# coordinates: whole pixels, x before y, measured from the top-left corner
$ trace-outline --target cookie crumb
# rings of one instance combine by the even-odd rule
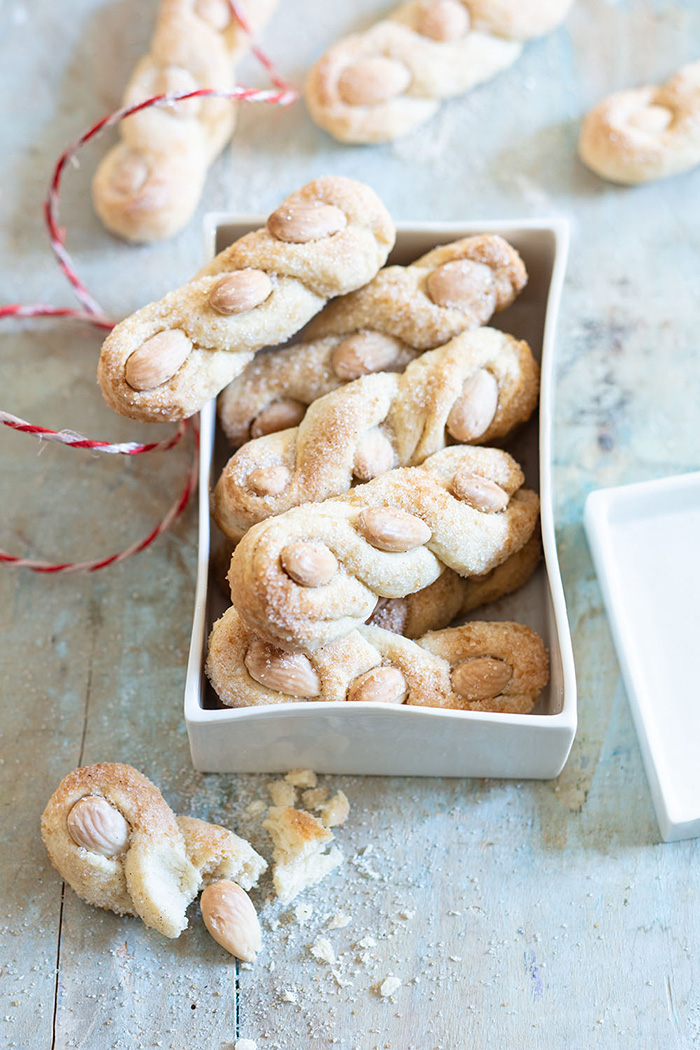
[[[287,806],[294,807],[296,800],[296,792],[293,786],[283,780],[278,780],[267,783],[266,787],[271,798],[274,806]]]
[[[317,807],[320,821],[325,827],[332,827],[342,825],[348,817],[350,807],[349,802],[346,796],[342,791],[338,791],[328,802]]]
[[[332,966],[336,961],[335,953],[331,944],[327,938],[320,936],[316,940],[309,948],[310,953],[320,962],[324,962]]]
[[[317,784],[317,777],[315,772],[310,769],[297,768],[289,771],[285,777],[286,782],[294,787],[307,788],[314,788]]]
[[[329,791],[327,787],[323,786],[318,787],[305,790],[302,795],[302,802],[306,809],[315,809],[324,803],[328,797]]]
[[[390,997],[401,987],[402,981],[398,978],[394,976],[388,976],[379,987],[379,994],[383,997]]]
[[[345,913],[341,912],[337,912],[329,918],[326,924],[326,929],[339,929],[347,927],[351,921],[351,917]]]

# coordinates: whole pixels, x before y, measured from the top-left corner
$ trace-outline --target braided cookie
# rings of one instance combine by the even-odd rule
[[[212,509],[217,524],[231,539],[239,539],[251,525],[303,503],[316,502],[348,491],[355,482],[365,482],[396,467],[417,465],[452,441],[473,444],[493,443],[529,418],[537,404],[539,369],[527,344],[495,329],[484,328],[466,333],[413,361],[402,375],[386,372],[364,376],[312,403],[300,427],[269,434],[245,444],[227,463],[215,488]]]
[[[402,598],[380,599],[372,615],[367,622],[371,626],[376,626],[415,640],[428,631],[442,628],[485,604],[494,602],[514,592],[527,583],[541,561],[542,551],[540,531],[536,527],[527,542],[499,565],[486,573],[464,578],[448,568],[429,586]]]
[[[461,95],[511,65],[521,54],[523,42],[548,32],[563,20],[572,0],[436,0],[410,0],[365,32],[349,36],[332,47],[312,68],[305,87],[307,105],[314,121],[341,141],[352,143],[375,143],[397,139],[433,116],[442,100]]]
[[[426,634],[415,642],[374,626],[364,626],[308,655],[287,652],[257,638],[243,622],[234,608],[230,608],[214,626],[210,636],[206,672],[223,705],[237,707],[309,701],[368,701],[470,710],[529,713],[548,680],[548,659],[542,640],[533,630],[520,624],[476,622]]]
[[[232,134],[236,111],[232,102],[222,99],[193,99],[167,108],[160,106],[144,110],[126,119],[121,125],[122,142],[106,154],[94,177],[92,190],[95,209],[107,228],[130,241],[145,242],[170,237],[188,223],[200,199],[207,171]],[[149,54],[140,60],[127,87],[123,102],[125,107],[160,94],[182,94],[202,88],[229,90],[234,87],[233,65],[247,52],[251,39],[238,23],[227,0],[162,0]],[[247,0],[241,7],[254,33],[262,29],[276,6],[277,0]]]
[[[522,487],[523,473],[509,454],[492,448],[447,448],[428,458],[422,466],[394,470],[346,494],[317,504],[305,504],[252,527],[235,549],[228,575],[233,603],[256,634],[283,647],[312,651],[362,625],[372,614],[379,598],[403,597],[430,585],[448,568],[463,576],[486,573],[524,545],[536,525],[539,501],[535,493]]]
[[[308,327],[304,343],[259,355],[225,390],[218,401],[222,427],[235,447],[262,435],[298,425],[310,403],[350,381],[378,371],[402,371],[418,353],[441,345],[465,331],[487,323],[493,315],[509,306],[528,281],[525,267],[518,253],[499,235],[471,236],[434,249],[407,267],[391,266],[381,271],[369,284],[329,305]]]
[[[104,763],[77,769],[64,778],[48,802],[42,817],[42,837],[53,865],[81,898],[94,905],[121,914],[135,915],[167,937],[176,938],[187,926],[185,911],[202,886],[215,878],[236,878],[245,889],[253,885],[267,865],[249,844],[224,828],[191,818],[177,818],[151,781],[128,765]]]
[[[103,345],[97,374],[106,400],[118,413],[148,422],[184,419],[197,411],[246,367],[256,349],[286,340],[303,326],[333,296],[343,294],[368,282],[384,262],[394,240],[394,228],[385,207],[369,187],[339,175],[313,181],[287,198],[268,219],[266,227],[248,234],[223,251],[188,284],[149,304],[117,325]]]
[[[619,92],[607,98],[589,112],[583,123],[579,144],[579,156],[589,168],[605,179],[624,184],[637,184],[684,172],[700,164],[700,61],[682,67],[674,77],[660,87],[651,86]]]

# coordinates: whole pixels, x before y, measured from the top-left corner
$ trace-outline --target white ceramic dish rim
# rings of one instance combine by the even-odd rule
[[[700,492],[700,471],[596,490],[588,495],[584,511],[584,525],[602,593],[628,700],[633,716],[662,838],[667,841],[700,836],[700,803],[684,808],[679,805],[678,792],[674,786],[674,771],[665,754],[656,745],[654,728],[648,719],[649,712],[647,692],[639,678],[643,671],[632,662],[628,634],[633,626],[624,622],[620,592],[624,584],[623,574],[618,571],[613,546],[612,532],[615,527],[613,517],[618,511],[626,514],[620,526],[652,516],[657,506],[667,504],[669,496]]]
[[[504,220],[467,220],[455,222],[400,222],[396,224],[397,233],[429,233],[452,239],[478,233],[501,233],[505,231],[546,230],[554,235],[556,248],[546,305],[542,346],[539,444],[541,519],[544,555],[558,637],[563,685],[563,703],[560,711],[550,714],[523,715],[410,707],[411,714],[426,719],[452,719],[502,725],[541,727],[567,729],[573,738],[577,723],[575,670],[562,581],[557,557],[552,495],[552,419],[556,329],[569,245],[569,224],[562,217]],[[287,716],[301,710],[308,712],[309,702],[219,710],[203,708],[200,703],[200,686],[204,654],[211,526],[208,487],[199,484],[199,537],[195,609],[186,680],[184,712],[187,723],[202,725],[226,724],[248,718]],[[264,226],[266,216],[223,213],[209,213],[205,218],[205,234],[209,257],[213,257],[218,227],[227,224]],[[201,412],[200,464],[208,465],[211,461],[215,420],[215,404],[213,400]],[[347,709],[345,702],[316,701],[314,705],[326,710]],[[364,702],[361,709],[387,711],[387,704]],[[405,708],[391,708],[393,717],[405,717]]]

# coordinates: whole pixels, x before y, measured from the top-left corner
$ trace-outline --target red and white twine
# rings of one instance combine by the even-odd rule
[[[152,106],[167,106],[197,98],[219,98],[235,101],[258,102],[288,106],[299,97],[298,91],[279,76],[272,62],[259,48],[252,46],[251,51],[268,72],[277,90],[258,90],[239,86],[227,91],[205,88],[181,94],[162,94],[120,109],[103,118],[74,141],[61,155],[55,166],[43,207],[51,247],[60,268],[84,309],[80,310],[40,303],[0,305],[0,320],[8,318],[25,319],[37,317],[51,317],[81,321],[103,331],[110,331],[116,323],[108,317],[77,275],[72,259],[65,247],[65,230],[59,224],[59,193],[64,170],[83,146],[103,132],[135,113]],[[165,516],[147,536],[120,552],[97,560],[72,563],[52,563],[16,557],[0,549],[0,563],[47,574],[92,572],[117,563],[145,549],[165,531],[185,509],[196,487],[198,459],[198,428],[192,419],[180,423],[175,434],[162,441],[147,443],[114,443],[89,439],[69,430],[56,431],[30,423],[8,412],[0,411],[0,423],[18,432],[34,435],[42,441],[56,442],[69,447],[111,454],[135,455],[153,451],[166,451],[176,446],[190,427],[194,435],[194,454],[184,488]],[[230,7],[244,31],[251,32],[236,0],[229,0]]]

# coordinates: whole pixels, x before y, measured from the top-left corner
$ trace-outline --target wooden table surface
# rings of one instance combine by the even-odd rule
[[[196,519],[193,508],[145,554],[92,576],[45,577],[6,567],[1,574],[2,787],[0,1045],[27,1050],[165,1047],[175,1050],[224,1050],[246,1037],[265,1050],[337,1049],[454,1050],[533,1046],[544,1050],[700,1046],[698,842],[662,845],[581,523],[583,500],[592,488],[698,469],[700,171],[635,190],[605,185],[581,166],[574,153],[581,116],[598,97],[623,86],[662,80],[699,53],[700,7],[695,0],[578,0],[562,29],[529,46],[518,65],[468,96],[446,105],[432,122],[392,147],[352,148],[335,143],[313,125],[303,109],[242,109],[234,145],[213,169],[197,220],[174,242],[131,248],[107,236],[90,210],[88,180],[106,141],[85,151],[66,179],[62,216],[80,274],[111,316],[122,316],[188,278],[202,262],[201,218],[205,210],[265,211],[310,177],[336,171],[370,181],[399,221],[565,215],[571,222],[572,248],[559,328],[555,468],[556,522],[578,674],[581,724],[568,765],[554,783],[329,777],[352,800],[351,818],[338,834],[346,864],[300,901],[313,907],[308,915],[269,902],[269,881],[254,896],[263,917],[265,948],[252,968],[240,968],[210,940],[193,905],[190,929],[176,942],[79,901],[49,866],[39,835],[40,812],[62,776],[77,765],[113,759],[131,763],[155,780],[175,810],[229,823],[269,853],[267,838],[245,806],[265,795],[266,776],[203,776],[192,771],[182,714],[183,685],[193,601]],[[65,144],[117,103],[129,70],[150,36],[152,5],[133,0],[4,0],[0,6],[0,301],[74,302],[48,251],[39,208],[52,165]],[[110,553],[145,535],[170,504],[189,465],[190,449],[129,460],[45,446],[6,430],[0,435],[2,548],[26,556],[68,561]],[[100,337],[76,325],[3,323],[0,407],[43,425],[123,441],[152,433],[110,414],[93,381]],[[265,45],[294,82],[329,42],[387,10],[380,0],[283,0]],[[319,935],[329,938],[337,964],[318,962],[308,950]],[[403,982],[392,999],[379,997],[375,986],[390,974]],[[240,79],[263,85],[264,73],[247,61]],[[350,916],[345,928],[325,928],[339,910]]]

